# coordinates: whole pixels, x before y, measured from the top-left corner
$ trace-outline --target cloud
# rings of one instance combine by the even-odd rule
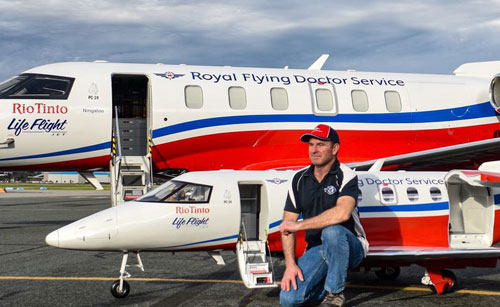
[[[326,69],[349,69],[383,71],[448,73],[463,62],[499,59],[497,53],[500,43],[495,37],[500,20],[496,12],[500,11],[500,0],[456,1],[358,1],[316,1],[309,3],[301,1],[271,2],[261,0],[240,2],[228,1],[158,1],[151,0],[133,1],[64,1],[60,0],[38,1],[33,0],[17,1],[0,1],[0,79],[4,79],[31,67],[52,62],[102,60],[128,62],[246,66],[254,66],[307,68],[321,53],[331,53],[334,59],[326,64]]]

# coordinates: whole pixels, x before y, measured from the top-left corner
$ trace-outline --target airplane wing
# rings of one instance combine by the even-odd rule
[[[478,249],[463,249],[441,248],[412,247],[400,246],[387,246],[385,247],[371,247],[366,257],[366,261],[402,261],[406,262],[411,261],[425,260],[448,259],[452,258],[455,259],[500,258],[500,247],[494,247]]]
[[[394,169],[403,170],[422,171],[429,170],[438,171],[436,170],[445,171],[460,168],[476,168],[482,163],[487,161],[500,160],[500,138],[485,140],[427,150],[389,157],[384,158],[384,163],[383,170],[389,170]],[[367,170],[380,159],[360,162],[348,163],[348,166],[357,170]]]

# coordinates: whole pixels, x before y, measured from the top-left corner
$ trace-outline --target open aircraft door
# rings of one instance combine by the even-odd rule
[[[274,276],[272,260],[267,240],[269,228],[269,197],[265,182],[239,182],[239,190],[241,210],[241,214],[240,233],[236,249],[240,274],[245,285],[248,288],[276,287],[277,285],[274,280]]]
[[[132,200],[145,194],[152,186],[152,161],[150,141],[152,136],[151,125],[151,96],[150,83],[148,77],[144,75],[114,74],[112,78],[113,124],[112,149],[113,158],[110,167],[111,172],[112,198],[113,207],[125,201]]]

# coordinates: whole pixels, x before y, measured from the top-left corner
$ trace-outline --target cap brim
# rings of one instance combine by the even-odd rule
[[[326,138],[319,137],[315,135],[311,134],[308,133],[301,136],[300,140],[303,142],[309,142],[310,139],[313,138],[324,141],[331,141],[330,139]]]

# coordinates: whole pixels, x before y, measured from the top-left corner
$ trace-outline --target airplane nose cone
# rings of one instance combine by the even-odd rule
[[[59,247],[59,232],[60,231],[56,230],[47,235],[45,240],[48,245],[55,247]]]

